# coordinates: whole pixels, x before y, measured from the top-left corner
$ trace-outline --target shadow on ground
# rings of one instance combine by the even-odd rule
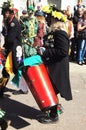
[[[15,128],[15,129],[19,129],[27,126],[31,124],[29,123],[22,118],[36,119],[37,121],[37,115],[41,114],[41,111],[38,110],[29,106],[19,102],[11,99],[10,98],[9,99],[10,95],[4,95],[7,96],[1,99],[0,100],[0,106],[5,112],[6,110],[6,118],[10,120],[11,120],[11,126]],[[12,92],[15,90],[9,89],[10,92]],[[7,92],[7,89],[6,90]]]

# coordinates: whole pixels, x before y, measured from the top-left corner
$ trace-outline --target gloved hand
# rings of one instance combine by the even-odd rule
[[[43,54],[46,49],[45,47],[39,47],[38,49],[38,53],[41,55],[43,55]]]

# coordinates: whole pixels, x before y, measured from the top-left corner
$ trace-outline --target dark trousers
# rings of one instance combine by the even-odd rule
[[[72,41],[71,47],[71,51],[70,56],[71,60],[76,61],[78,57],[78,39],[77,38],[73,38]]]

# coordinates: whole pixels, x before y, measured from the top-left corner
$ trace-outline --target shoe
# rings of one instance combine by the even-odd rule
[[[83,64],[80,60],[78,63],[79,65],[83,65]]]
[[[28,91],[24,92],[21,90],[16,90],[11,94],[15,95],[24,94],[28,94]]]
[[[84,61],[81,62],[84,64],[86,64],[86,62]]]
[[[46,115],[43,115],[39,117],[38,120],[39,122],[44,124],[55,123],[58,121],[58,115],[54,116],[55,117],[50,117]]]

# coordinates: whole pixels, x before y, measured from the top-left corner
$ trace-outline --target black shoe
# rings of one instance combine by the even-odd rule
[[[44,124],[55,123],[58,121],[58,115],[57,115],[54,117],[50,117],[46,115],[42,115],[44,116],[40,116],[38,119],[39,122]]]
[[[24,92],[21,90],[16,90],[11,94],[15,95],[24,94],[28,94],[28,91]]]

